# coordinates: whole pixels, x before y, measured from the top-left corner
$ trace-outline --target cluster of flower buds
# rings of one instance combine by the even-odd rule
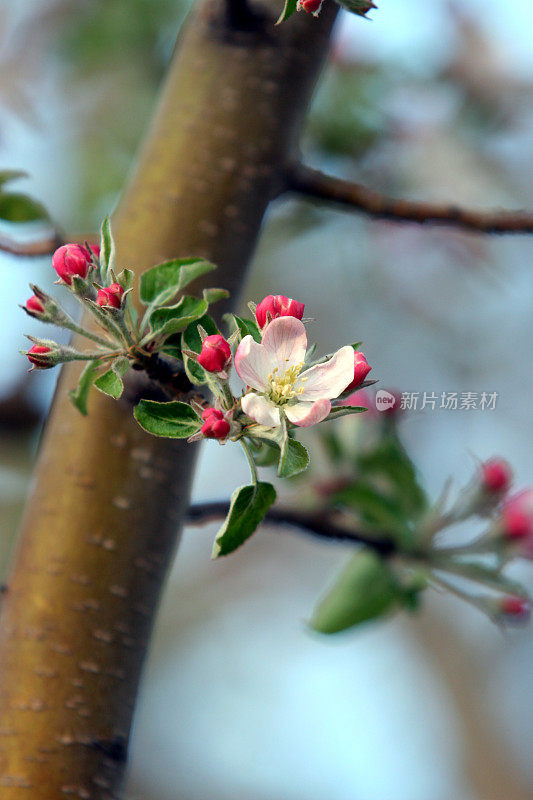
[[[504,623],[511,622],[518,623],[527,621],[530,614],[530,602],[525,589],[509,581],[502,573],[503,568],[509,560],[515,557],[533,558],[533,489],[527,489],[513,495],[508,495],[513,479],[511,467],[503,458],[494,457],[480,464],[474,478],[459,494],[453,506],[447,512],[441,509],[429,515],[430,540],[447,527],[454,525],[472,517],[489,518],[488,526],[479,537],[463,545],[444,547],[434,546],[431,551],[431,558],[437,569],[465,579],[487,585],[499,594],[478,596],[456,591],[460,596],[470,601],[496,621]]]
[[[86,246],[75,243],[61,245],[54,253],[52,259],[52,266],[59,278],[58,283],[67,288],[95,319],[99,331],[79,326],[58,304],[54,299],[37,286],[30,284],[33,293],[22,307],[26,313],[42,322],[51,324],[81,335],[94,345],[91,350],[85,351],[59,345],[55,341],[30,338],[33,345],[26,353],[32,368],[47,369],[70,360],[101,361],[103,370],[106,364],[113,368],[113,360],[109,362],[110,354],[129,356],[132,339],[126,325],[123,313],[118,311],[123,307],[127,292],[125,285],[116,278],[108,263],[100,264],[100,247],[96,245]]]

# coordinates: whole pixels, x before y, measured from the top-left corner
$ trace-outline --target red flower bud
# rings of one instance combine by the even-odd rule
[[[525,622],[529,619],[531,612],[531,606],[527,599],[517,596],[510,595],[502,598],[500,602],[500,615],[510,621]]]
[[[316,17],[320,10],[323,0],[297,0],[297,11],[303,10],[309,13],[313,13]]]
[[[198,363],[207,371],[213,373],[218,373],[223,371],[230,365],[232,357],[230,346],[222,335],[217,334],[208,336],[203,340],[201,353],[198,358]]]
[[[533,489],[526,489],[508,499],[504,504],[498,525],[501,535],[506,539],[514,543],[519,547],[520,555],[527,558],[533,558]]]
[[[104,307],[112,307],[117,309],[120,308],[124,290],[122,286],[117,283],[113,283],[108,287],[104,287],[98,291],[96,301],[99,306]]]
[[[204,410],[202,414],[202,418],[205,422],[201,429],[202,434],[207,438],[220,439],[226,438],[230,430],[230,425],[220,410],[213,407],[211,407]]]
[[[64,281],[67,285],[71,285],[72,277],[77,275],[84,279],[92,263],[90,252],[84,247],[75,243],[60,246],[53,255],[52,262],[53,267],[60,279]]]
[[[26,302],[25,306],[27,310],[35,313],[42,314],[44,311],[44,307],[42,303],[36,295],[32,295]]]
[[[344,391],[352,391],[361,385],[372,368],[368,363],[364,354],[359,351],[354,351],[354,377],[351,383],[348,385]]]
[[[27,356],[29,360],[32,364],[38,368],[45,369],[54,366],[53,364],[49,364],[43,363],[43,361],[35,358],[31,354],[39,355],[43,355],[47,353],[51,352],[51,348],[43,345],[33,345],[28,352]]]
[[[481,464],[481,479],[483,488],[488,492],[492,494],[504,494],[508,489],[512,480],[512,472],[510,466],[504,459],[494,458]]]
[[[255,312],[258,325],[262,330],[269,322],[279,317],[291,316],[301,320],[305,309],[305,304],[282,295],[273,296],[268,294],[257,306]]]

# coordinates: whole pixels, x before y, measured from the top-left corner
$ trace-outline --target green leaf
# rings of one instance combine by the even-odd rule
[[[146,304],[155,303],[160,306],[171,299],[195,279],[215,269],[215,265],[202,259],[193,257],[181,259],[173,259],[157,265],[143,273],[140,284],[140,298]]]
[[[233,323],[234,327],[239,329],[242,339],[247,335],[252,335],[252,336],[256,342],[261,343],[261,333],[255,321],[248,318],[243,318],[233,314],[226,314],[223,318],[226,322]]]
[[[368,479],[378,482],[383,492],[396,503],[402,515],[406,518],[415,518],[424,512],[427,507],[427,499],[424,491],[419,483],[416,468],[395,432],[384,436],[374,450],[360,454],[357,459],[357,468]]]
[[[253,453],[254,460],[257,466],[262,467],[270,467],[278,464],[280,457],[280,448],[276,443],[267,441],[262,441],[258,443],[249,443]]]
[[[345,406],[338,406],[332,407],[330,412],[326,418],[326,421],[337,419],[343,416],[352,414],[356,414],[364,412],[369,410],[365,407],[348,406],[344,405]]]
[[[87,402],[90,389],[95,379],[99,369],[99,362],[95,360],[88,362],[84,368],[80,376],[77,387],[69,392],[69,397],[73,404],[83,415],[87,415]]]
[[[115,272],[115,245],[110,222],[109,216],[106,216],[102,222],[100,244],[100,271],[102,279],[107,281],[111,271]]]
[[[125,268],[116,276],[116,280],[122,287],[126,292],[133,287],[134,280],[135,274],[133,270]]]
[[[95,387],[107,395],[115,399],[119,399],[123,391],[123,383],[121,378],[111,369],[100,376],[95,382]]]
[[[297,0],[285,0],[284,6],[282,12],[277,21],[275,25],[279,24],[289,18],[296,10],[297,4]]]
[[[241,486],[232,495],[230,508],[227,516],[215,539],[212,555],[213,558],[227,555],[241,546],[257,529],[267,511],[276,499],[276,493],[274,488],[270,483],[260,482],[256,484]]]
[[[224,299],[226,299],[230,296],[230,292],[228,290],[221,288],[207,288],[203,290],[203,297],[205,301],[210,305],[214,304]]]
[[[287,436],[282,446],[278,466],[278,476],[285,478],[291,477],[300,473],[307,469],[309,462],[309,454],[306,448],[299,442],[289,436]]]
[[[386,562],[370,549],[363,549],[350,559],[334,585],[318,605],[314,612],[310,624],[317,631],[330,634],[339,632],[372,619],[378,618],[391,609],[397,598],[397,587],[395,578]]]
[[[150,433],[156,436],[174,438],[187,438],[197,432],[201,426],[201,422],[191,406],[185,403],[176,401],[162,403],[149,400],[141,400],[134,410],[134,416],[140,426]]]
[[[381,487],[374,487],[368,480],[360,479],[349,486],[335,493],[331,498],[331,504],[336,505],[343,505],[353,509],[361,520],[373,529],[393,535],[398,542],[406,546],[410,543],[411,535],[411,530],[397,498],[385,496]]]
[[[124,357],[119,357],[113,364],[112,368],[107,371],[95,380],[95,387],[99,390],[115,399],[119,399],[122,394],[124,388],[122,379],[130,367],[128,359]]]
[[[20,193],[12,193],[2,192],[0,195],[0,218],[9,222],[30,222],[49,219],[48,213],[42,204],[27,195]]]
[[[170,335],[184,331],[191,323],[197,321],[205,315],[209,307],[205,301],[185,294],[176,305],[155,309],[150,316],[150,327],[152,331],[152,337],[155,336],[165,338]]]
[[[206,314],[189,325],[183,333],[182,338],[183,345],[185,348],[197,353],[200,353],[202,348],[202,340],[198,328],[200,326],[206,331],[209,336],[220,333],[218,327],[212,318]]]

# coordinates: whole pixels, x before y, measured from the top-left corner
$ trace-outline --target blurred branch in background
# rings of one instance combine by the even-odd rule
[[[520,211],[516,212],[502,211],[478,211],[461,207],[454,204],[436,204],[389,197],[366,186],[329,175],[301,164],[297,164],[290,167],[287,172],[287,189],[306,197],[336,204],[378,218],[399,222],[411,222],[421,224],[436,223],[489,234],[520,233],[533,233],[533,214]]]
[[[365,545],[373,549],[383,555],[387,555],[394,551],[394,542],[388,538],[382,538],[335,524],[330,515],[312,514],[297,510],[279,507],[274,507],[267,512],[264,518],[265,523],[276,526],[288,526],[329,541],[350,542],[354,544]],[[205,524],[225,517],[228,512],[230,506],[229,502],[212,501],[205,503],[192,505],[187,514],[186,523],[193,525]]]

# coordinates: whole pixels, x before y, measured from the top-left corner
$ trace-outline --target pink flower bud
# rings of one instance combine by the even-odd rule
[[[222,439],[226,438],[230,430],[230,425],[220,410],[212,407],[203,410],[202,417],[205,421],[201,429],[202,434],[207,438]]]
[[[301,320],[305,309],[305,304],[282,295],[273,296],[268,294],[257,306],[255,312],[258,325],[262,330],[269,322],[279,317],[291,316]]]
[[[90,245],[90,249],[94,257],[98,262],[100,254],[100,249],[99,245],[93,244],[94,245]]]
[[[297,0],[297,11],[303,10],[309,13],[313,13],[316,17],[320,10],[323,0]]]
[[[498,458],[494,458],[484,462],[481,466],[481,479],[483,488],[490,494],[503,494],[508,490],[512,480],[512,472],[510,466],[505,460]]]
[[[499,610],[500,616],[509,621],[522,622],[528,622],[531,612],[531,606],[527,599],[519,596],[510,595],[502,598],[500,602],[500,606]]]
[[[123,287],[117,283],[113,283],[108,287],[104,287],[98,291],[96,301],[99,306],[104,307],[111,307],[116,309],[120,308],[124,291]]]
[[[36,295],[32,295],[26,302],[25,306],[27,310],[37,314],[42,314],[44,311],[44,307],[42,303]]]
[[[344,391],[352,391],[361,385],[372,368],[368,363],[364,354],[359,351],[354,351],[354,377],[351,383],[348,385]]]
[[[70,286],[74,275],[85,278],[92,263],[90,252],[84,247],[75,243],[60,246],[55,252],[52,259],[52,265],[61,280]]]
[[[29,360],[34,366],[38,368],[43,369],[49,368],[55,366],[52,364],[48,364],[42,360],[36,358],[31,354],[39,355],[43,355],[47,353],[51,352],[51,348],[43,345],[33,345],[28,352],[27,356]]]
[[[198,357],[198,363],[207,371],[213,373],[223,372],[230,365],[232,357],[230,346],[222,335],[218,334],[208,336],[203,340],[201,353]]]
[[[527,558],[533,558],[533,489],[526,489],[510,497],[504,504],[501,517],[498,524],[502,536],[506,539],[515,543],[519,546],[521,555]]]

